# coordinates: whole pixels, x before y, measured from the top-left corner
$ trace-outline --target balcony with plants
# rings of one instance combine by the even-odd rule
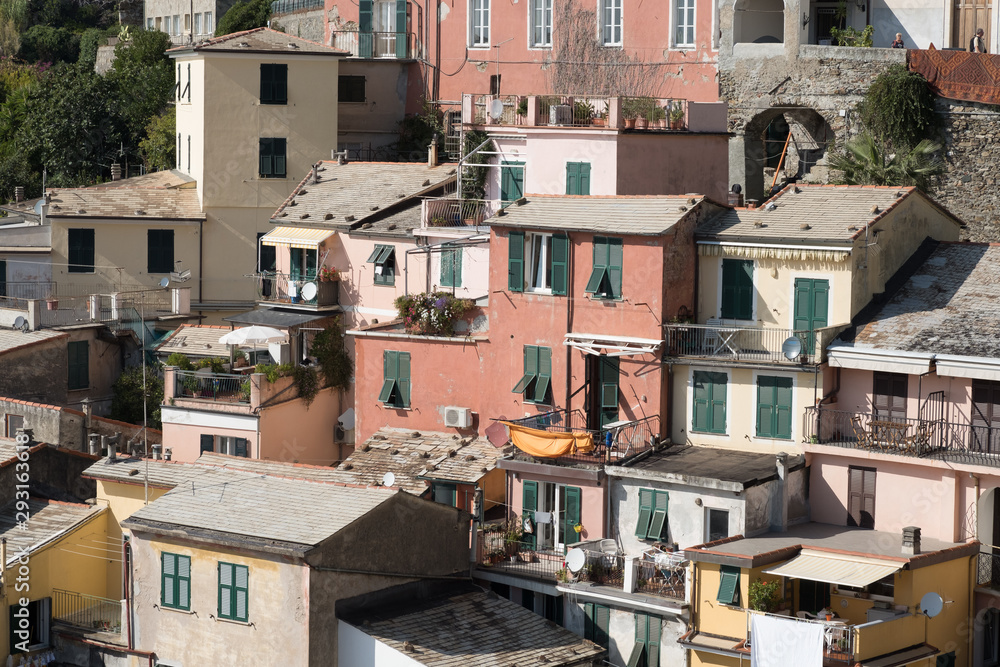
[[[335,267],[322,266],[317,270],[307,270],[293,273],[263,272],[254,274],[253,278],[256,284],[258,301],[263,304],[279,305],[315,309],[333,308],[339,305],[339,273]]]
[[[542,95],[503,95],[465,94],[463,98],[462,121],[465,126],[512,126],[546,128],[583,128],[593,130],[665,132],[692,131],[688,115],[699,106],[687,100],[644,96]]]

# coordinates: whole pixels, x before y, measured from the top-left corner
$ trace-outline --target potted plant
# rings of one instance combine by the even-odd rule
[[[592,125],[599,127],[605,127],[607,124],[607,115],[608,117],[607,109],[596,114],[592,120]]]
[[[664,108],[657,104],[654,104],[651,109],[649,120],[653,127],[665,129],[667,125],[667,112]]]
[[[585,100],[575,100],[573,108],[573,121],[574,125],[590,125],[594,110],[592,104]]]
[[[681,101],[677,100],[670,103],[668,114],[671,129],[684,129],[684,120],[685,114],[683,104]]]
[[[520,97],[516,108],[517,124],[521,125],[525,124],[525,120],[528,114],[528,97]]]
[[[434,227],[443,227],[447,226],[446,218],[440,215],[432,216],[429,222],[429,226]]]
[[[756,580],[751,582],[749,586],[748,597],[748,605],[750,609],[770,613],[777,609],[782,600],[781,595],[781,579],[777,579],[767,582],[758,577]]]
[[[621,103],[621,114],[624,121],[625,129],[633,129],[637,127],[637,118],[639,117],[641,108],[641,99],[632,97],[624,97]]]

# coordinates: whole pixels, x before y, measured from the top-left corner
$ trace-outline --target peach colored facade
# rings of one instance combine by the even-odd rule
[[[576,479],[567,475],[556,466],[546,466],[547,470],[543,473],[508,475],[510,488],[509,503],[512,514],[520,516],[523,512],[523,489],[525,480],[565,487],[566,486],[581,488],[581,504],[580,511],[581,528],[578,541],[599,539],[605,536],[607,503],[605,495],[606,485],[604,478],[597,482],[588,480]],[[539,511],[545,505],[539,505]],[[552,507],[545,511],[553,511]],[[545,496],[540,491],[539,496]]]

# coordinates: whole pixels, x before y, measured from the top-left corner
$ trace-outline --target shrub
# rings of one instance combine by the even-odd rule
[[[182,353],[174,352],[167,357],[166,364],[168,366],[174,366],[181,370],[192,370],[192,365],[188,357]]]
[[[394,303],[399,316],[403,321],[407,333],[448,336],[453,335],[457,320],[474,306],[471,300],[458,298],[446,292],[433,292],[409,295],[398,297]]]

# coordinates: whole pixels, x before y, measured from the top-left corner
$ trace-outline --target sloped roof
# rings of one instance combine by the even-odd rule
[[[341,230],[352,229],[367,231],[365,224],[414,208],[419,212],[420,204],[419,195],[439,189],[456,178],[456,167],[450,163],[429,168],[426,164],[410,163],[353,162],[339,164],[335,161],[322,161],[317,170],[318,182],[311,183],[311,174],[304,178],[271,218],[274,223],[301,226],[314,225]],[[387,222],[383,225],[399,224],[402,220],[395,222]]]
[[[525,229],[578,231],[622,235],[659,235],[666,232],[706,198],[700,195],[620,196],[527,195],[523,202],[507,207],[503,215],[492,218],[491,223],[495,226]]]
[[[32,498],[27,501],[28,505],[29,520],[22,526],[17,523],[17,514],[16,501],[12,501],[0,509],[0,536],[7,539],[8,566],[16,562],[21,551],[32,553],[56,539],[66,534],[78,525],[107,510],[103,507]],[[107,548],[104,543],[96,542],[90,547],[98,549]],[[99,555],[99,551],[94,551],[93,555]]]
[[[147,479],[150,485],[160,488],[172,488],[189,481],[201,475],[206,468],[185,462],[119,457],[114,461],[104,457],[82,473],[85,478],[129,484],[144,485]]]
[[[736,483],[748,488],[777,478],[776,458],[774,454],[723,449],[697,445],[675,445],[664,450],[652,452],[649,456],[625,466],[608,466],[607,474],[618,477],[637,477],[657,479],[669,482],[691,483],[696,478]],[[804,457],[793,456],[787,461],[791,469],[804,465]]]
[[[176,352],[191,356],[214,357],[228,357],[229,351],[229,346],[219,342],[219,338],[230,331],[232,327],[216,325],[204,325],[182,324],[171,334],[156,346],[156,351],[160,354],[168,355]],[[253,345],[241,346],[246,349],[252,349]]]
[[[112,187],[71,188],[55,188],[48,190],[52,198],[46,215],[51,218],[123,218],[141,220],[204,220],[206,216],[201,210],[196,189],[167,187],[138,187],[116,186]]]
[[[909,197],[921,198],[929,206],[940,210],[953,219],[956,225],[962,225],[960,221],[920,191],[912,187],[807,185],[801,184],[786,187],[764,206],[753,209],[739,208],[726,210],[712,217],[699,227],[696,233],[697,240],[778,242],[792,244],[832,243],[836,245],[849,246],[855,238],[864,235],[864,227],[872,225]],[[775,208],[767,210],[772,203]]]
[[[332,467],[238,457],[212,452],[203,452],[197,460],[196,464],[216,466],[230,469],[265,474],[292,479],[329,482],[340,482],[344,481],[341,475]]]
[[[194,44],[168,49],[167,54],[174,56],[195,52],[217,52],[260,53],[290,55],[299,54],[306,55],[349,56],[349,53],[331,48],[319,43],[304,39],[265,27],[262,27],[210,39]]]
[[[18,330],[0,328],[0,354],[61,338],[69,337],[67,333],[51,330],[43,330],[22,332]]]
[[[117,188],[142,187],[170,188],[192,187],[197,183],[192,177],[176,169],[152,172],[124,179],[97,184],[92,187]]]
[[[941,243],[924,263],[872,317],[869,322],[858,328],[854,336],[842,339],[856,347],[981,357],[1000,357],[1000,246],[991,244]]]

